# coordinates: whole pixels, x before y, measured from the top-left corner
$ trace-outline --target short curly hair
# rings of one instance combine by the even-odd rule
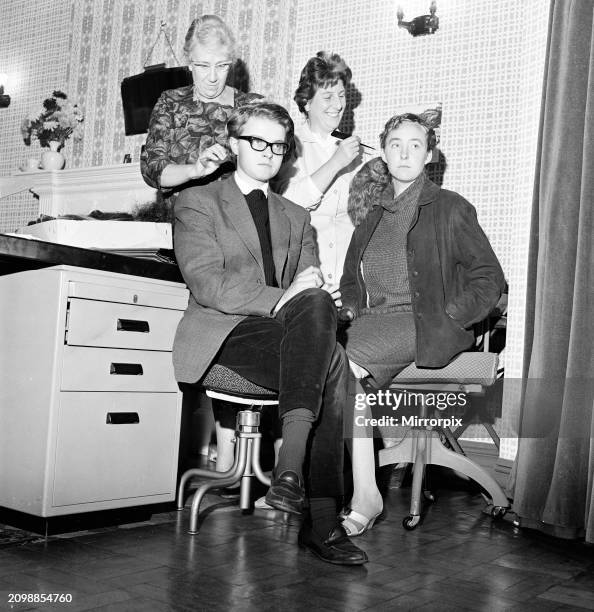
[[[294,100],[298,107],[300,112],[306,114],[305,107],[308,101],[312,99],[319,88],[326,88],[334,85],[340,80],[347,89],[352,77],[352,73],[350,69],[343,59],[337,54],[330,54],[324,51],[319,51],[316,56],[309,59],[301,72],[299,83],[294,95]]]
[[[386,123],[382,132],[379,137],[381,148],[384,149],[388,135],[393,130],[397,128],[402,124],[406,122],[418,123],[426,132],[427,144],[427,150],[431,151],[436,147],[437,140],[435,132],[432,126],[426,121],[424,117],[411,113],[402,113],[404,114],[393,115]]]
[[[227,48],[231,59],[235,59],[235,39],[231,30],[221,18],[215,15],[203,15],[193,20],[185,36],[184,52],[188,57],[196,44],[209,45],[214,43]]]

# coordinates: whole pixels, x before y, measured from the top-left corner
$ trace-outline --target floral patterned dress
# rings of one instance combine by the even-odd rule
[[[246,93],[234,89],[234,107],[213,102],[195,101],[193,97],[193,85],[164,91],[152,111],[146,143],[141,155],[140,169],[145,182],[154,188],[161,189],[160,179],[163,169],[171,163],[182,164],[195,163],[204,150],[216,143],[227,145],[225,126],[233,108],[262,97],[258,94]],[[214,173],[171,189],[177,191],[191,185],[205,184],[226,177],[234,171],[234,164],[229,161],[222,164]]]

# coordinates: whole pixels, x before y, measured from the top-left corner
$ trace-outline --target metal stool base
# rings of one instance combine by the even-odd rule
[[[271,481],[262,471],[259,458],[260,454],[261,434],[258,430],[260,416],[259,412],[245,411],[240,411],[237,418],[236,447],[234,463],[230,470],[225,472],[218,472],[195,468],[187,470],[181,477],[177,496],[177,509],[180,511],[184,509],[184,494],[185,486],[192,477],[197,476],[208,478],[209,482],[200,484],[193,496],[190,512],[190,525],[188,533],[195,536],[199,531],[198,519],[200,505],[206,493],[211,489],[235,484],[240,481],[239,506],[241,510],[250,510],[252,506],[251,495],[252,479],[255,477],[266,486],[270,486]]]

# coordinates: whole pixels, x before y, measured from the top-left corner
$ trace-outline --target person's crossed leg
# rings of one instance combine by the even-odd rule
[[[234,328],[221,349],[215,361],[259,385],[279,392],[279,416],[281,420],[283,441],[266,502],[274,508],[297,514],[302,514],[307,483],[309,507],[300,536],[300,543],[325,560],[333,563],[358,564],[366,561],[365,553],[349,542],[337,519],[337,504],[343,493],[342,470],[343,449],[342,426],[343,411],[346,404],[348,368],[344,350],[336,341],[336,309],[330,294],[320,289],[308,289],[295,296],[280,309],[274,318],[247,317]],[[309,445],[309,459],[304,466]]]

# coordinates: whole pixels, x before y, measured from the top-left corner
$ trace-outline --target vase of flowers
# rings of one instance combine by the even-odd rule
[[[62,144],[58,141],[49,141],[49,151],[44,151],[41,156],[41,167],[46,170],[61,170],[65,165],[65,158],[59,150]]]
[[[68,138],[72,137],[77,141],[82,135],[82,124],[84,117],[77,103],[71,102],[65,93],[55,90],[51,97],[44,100],[43,105],[43,110],[40,114],[34,113],[24,119],[21,126],[21,132],[25,143],[28,147],[33,140],[37,139],[42,147],[49,147],[48,151],[44,152],[41,157],[42,168],[49,170],[58,170],[63,168],[66,160],[60,151]]]

